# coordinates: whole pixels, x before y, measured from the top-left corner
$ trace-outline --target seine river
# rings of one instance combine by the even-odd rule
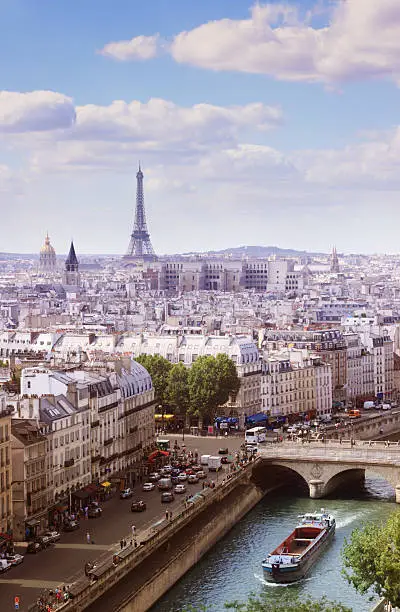
[[[179,612],[191,605],[195,610],[206,604],[214,612],[223,612],[225,601],[246,600],[248,593],[264,591],[273,602],[283,590],[294,594],[307,595],[317,598],[323,595],[347,605],[355,612],[366,612],[372,607],[368,597],[360,597],[341,575],[341,551],[345,538],[350,536],[353,529],[366,521],[382,522],[396,508],[393,489],[383,480],[371,473],[366,472],[365,486],[356,491],[343,491],[340,496],[319,500],[311,500],[300,492],[290,491],[268,495],[243,519],[225,537],[152,608],[152,612]],[[291,586],[268,584],[263,579],[261,561],[294,527],[298,515],[310,511],[317,510],[322,506],[336,517],[337,527],[335,539],[315,564],[307,578]]]

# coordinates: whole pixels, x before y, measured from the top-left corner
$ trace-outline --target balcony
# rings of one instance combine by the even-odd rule
[[[97,453],[96,454],[91,456],[91,462],[93,462],[100,461],[101,459],[101,455],[99,452]]]
[[[115,438],[111,437],[104,441],[104,446],[107,446],[113,443],[114,439]]]
[[[91,424],[91,428],[94,428],[99,426],[100,425],[100,421],[98,420],[94,421]]]
[[[71,459],[65,460],[64,463],[64,468],[72,467],[74,464],[74,460],[72,457]]]

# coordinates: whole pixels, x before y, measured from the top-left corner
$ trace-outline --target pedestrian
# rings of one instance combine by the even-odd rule
[[[167,509],[165,513],[166,519],[167,521],[169,517],[169,513]]]
[[[124,546],[124,542],[122,538],[120,541],[120,549],[122,550]]]
[[[125,538],[123,541],[123,547],[125,548],[127,546],[127,542]]]
[[[171,521],[172,519],[172,510],[169,514],[169,517]]]
[[[134,538],[135,537],[136,529],[135,525],[133,525],[131,526],[132,538]]]
[[[87,532],[86,536],[87,544],[90,544],[91,540],[90,532]]]

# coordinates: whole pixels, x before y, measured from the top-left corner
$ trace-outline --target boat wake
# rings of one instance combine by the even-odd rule
[[[357,522],[360,523],[367,518],[366,513],[361,512],[357,512],[359,513],[350,514],[346,516],[336,518],[336,528],[339,529],[343,528],[353,523],[353,522]]]
[[[264,585],[266,586],[275,588],[276,587],[286,587],[295,586],[295,584],[302,583],[308,581],[312,579],[311,577],[300,579],[295,582],[283,583],[278,583],[266,581],[263,576],[258,574],[254,574],[254,578],[255,578]]]

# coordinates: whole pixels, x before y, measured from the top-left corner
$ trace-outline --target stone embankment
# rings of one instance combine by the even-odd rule
[[[192,504],[185,508],[170,521],[158,521],[147,533],[140,537],[140,545],[136,548],[129,546],[118,554],[118,564],[112,556],[96,566],[94,574],[95,580],[82,579],[71,586],[72,599],[57,609],[64,612],[109,612],[109,610],[131,612],[145,612],[166,592],[251,509],[260,501],[267,491],[277,488],[282,485],[272,479],[265,488],[256,485],[252,478],[253,470],[259,464],[257,460],[249,463],[224,479],[215,489],[206,489],[195,496]]]
[[[400,409],[394,409],[372,417],[365,417],[352,419],[351,423],[347,426],[336,429],[335,426],[328,426],[325,430],[326,437],[335,439],[344,438],[355,438],[367,440],[375,440],[381,438],[385,438],[389,435],[400,431]]]

